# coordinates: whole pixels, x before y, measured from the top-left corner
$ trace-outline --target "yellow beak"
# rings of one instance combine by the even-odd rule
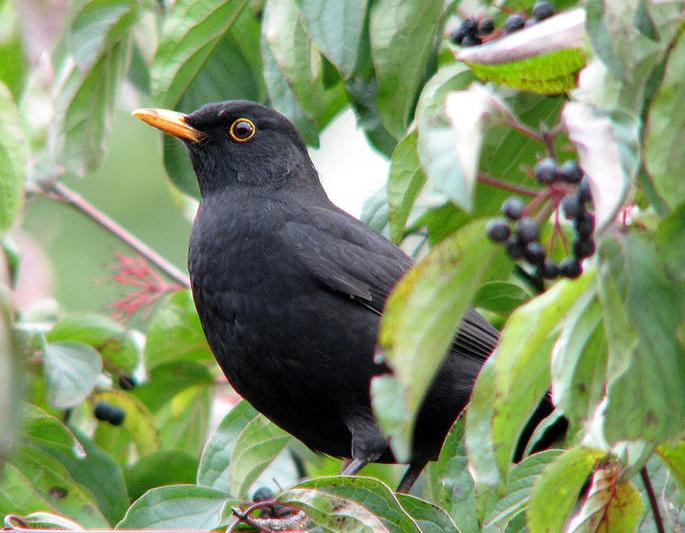
[[[131,114],[135,117],[161,130],[166,133],[181,139],[196,143],[202,140],[205,136],[205,134],[189,125],[187,122],[187,115],[174,111],[162,109],[145,108],[136,110]]]

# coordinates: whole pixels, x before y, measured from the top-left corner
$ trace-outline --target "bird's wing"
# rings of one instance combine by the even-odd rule
[[[377,314],[381,314],[386,300],[393,287],[413,265],[412,261],[403,251],[360,221],[341,211],[311,206],[299,216],[295,215],[280,228],[280,235],[287,248],[293,252],[311,276],[326,289],[353,299]],[[485,361],[498,342],[498,331],[486,320],[471,308],[465,315],[453,345],[453,350],[472,358]]]

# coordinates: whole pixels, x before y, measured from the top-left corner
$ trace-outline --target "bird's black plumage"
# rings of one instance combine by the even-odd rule
[[[393,456],[371,413],[369,388],[373,376],[389,371],[385,365],[375,363],[373,356],[382,308],[395,283],[412,267],[412,260],[392,243],[330,202],[319,182],[318,175],[294,126],[282,114],[249,101],[231,101],[207,105],[182,119],[194,131],[192,141],[185,141],[201,188],[201,203],[191,233],[188,263],[194,299],[207,339],[215,357],[234,388],[263,414],[314,450],[336,456],[355,458],[357,468],[370,461],[392,462]],[[450,427],[467,402],[478,371],[497,343],[498,332],[474,310],[468,312],[456,336],[451,351],[431,388],[418,417],[414,437],[412,463],[418,473],[427,460],[435,459]],[[246,143],[232,139],[228,129],[238,119],[248,119],[257,127],[254,136]]]

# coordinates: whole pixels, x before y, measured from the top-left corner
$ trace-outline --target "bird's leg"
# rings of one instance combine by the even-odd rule
[[[397,489],[397,492],[404,493],[408,493],[419,476],[427,464],[429,460],[419,460],[410,464],[402,477]]]
[[[363,459],[357,458],[353,458],[341,472],[342,475],[354,475],[358,473],[363,467],[367,465],[369,461]]]
[[[352,435],[351,443],[352,461],[344,468],[342,473],[346,475],[353,475],[359,472],[363,467],[379,458],[387,448],[388,444],[386,439],[382,434],[376,424],[371,415],[367,416],[359,416],[354,418],[347,423],[349,429]]]

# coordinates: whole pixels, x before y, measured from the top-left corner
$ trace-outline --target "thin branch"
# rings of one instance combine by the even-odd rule
[[[645,487],[653,514],[658,533],[665,533],[665,529],[657,501],[646,466],[644,466],[640,471],[641,478]]]
[[[57,199],[71,206],[94,221],[110,233],[126,244],[158,268],[172,280],[187,288],[191,286],[189,280],[184,273],[122,226],[109,217],[77,193],[62,183],[57,182],[50,185],[50,188],[45,191],[46,196]]]
[[[520,194],[525,196],[534,197],[538,195],[538,191],[527,187],[516,185],[485,174],[481,173],[477,175],[477,180],[482,183],[504,190]]]
[[[526,136],[534,140],[544,144],[545,140],[544,136],[538,132],[512,116],[507,120],[507,124],[513,129]]]

